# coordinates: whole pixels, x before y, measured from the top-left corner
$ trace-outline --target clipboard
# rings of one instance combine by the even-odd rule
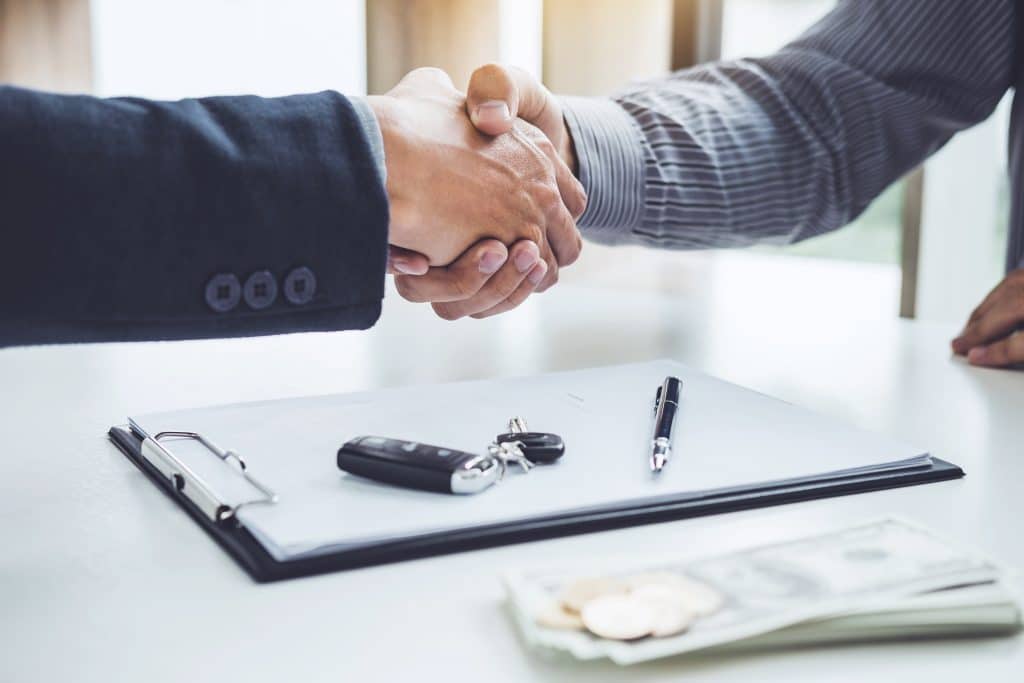
[[[129,426],[115,426],[108,431],[111,440],[157,487],[170,497],[257,582],[264,583],[465,551],[662,522],[955,479],[965,476],[962,468],[934,457],[917,467],[889,471],[800,480],[656,498],[593,507],[564,514],[537,516],[509,523],[481,525],[466,529],[437,531],[397,540],[383,540],[320,555],[276,560],[234,514],[238,510],[222,501],[191,472],[183,472],[169,448],[146,449],[143,437]],[[236,466],[241,475],[263,496],[242,503],[251,506],[271,501],[275,494],[231,451],[206,443],[207,448],[227,466]],[[200,433],[182,432],[175,435],[202,440]]]

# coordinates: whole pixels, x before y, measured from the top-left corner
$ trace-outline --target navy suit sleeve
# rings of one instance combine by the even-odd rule
[[[366,135],[350,101],[334,92],[278,98],[224,97],[166,102],[47,94],[13,87],[0,89],[0,345],[89,341],[172,339],[254,335],[301,331],[367,328],[379,317],[386,264],[388,203]]]

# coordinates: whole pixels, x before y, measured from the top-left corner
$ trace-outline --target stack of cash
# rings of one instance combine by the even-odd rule
[[[1003,570],[977,553],[955,547],[926,530],[901,520],[885,519],[817,536],[757,547],[720,556],[700,559],[620,562],[615,560],[590,562],[584,567],[510,572],[505,578],[511,611],[528,645],[562,651],[580,659],[608,658],[622,665],[696,651],[778,647],[816,643],[931,637],[1008,635],[1021,630],[1021,609]]]

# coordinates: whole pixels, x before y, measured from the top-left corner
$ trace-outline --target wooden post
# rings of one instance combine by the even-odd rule
[[[673,0],[545,0],[543,49],[544,59],[544,81],[553,92],[582,95],[604,95],[634,80],[664,74],[670,69],[672,56]]]
[[[90,16],[90,0],[0,0],[0,81],[29,87],[66,92],[89,92],[93,86]]]
[[[391,88],[410,70],[424,66],[436,66],[448,72],[457,88],[465,88],[473,69],[485,63],[500,60],[500,0],[366,0],[368,93],[379,94]]]
[[[924,169],[923,164],[913,171],[907,178],[904,186],[901,216],[901,290],[899,315],[903,318],[912,319],[916,316],[917,292],[919,264],[923,189]]]

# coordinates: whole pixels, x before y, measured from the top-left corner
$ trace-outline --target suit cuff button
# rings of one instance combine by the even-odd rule
[[[277,281],[271,272],[263,270],[253,273],[248,277],[243,287],[243,296],[248,306],[253,310],[259,311],[270,307],[277,298],[278,290]]]
[[[234,274],[222,273],[213,276],[208,282],[205,289],[205,299],[209,308],[216,313],[225,313],[234,309],[241,299],[242,289],[238,278]]]
[[[291,270],[286,277],[284,283],[284,294],[287,301],[294,305],[304,305],[313,300],[317,285],[316,277],[310,268],[303,266]]]

